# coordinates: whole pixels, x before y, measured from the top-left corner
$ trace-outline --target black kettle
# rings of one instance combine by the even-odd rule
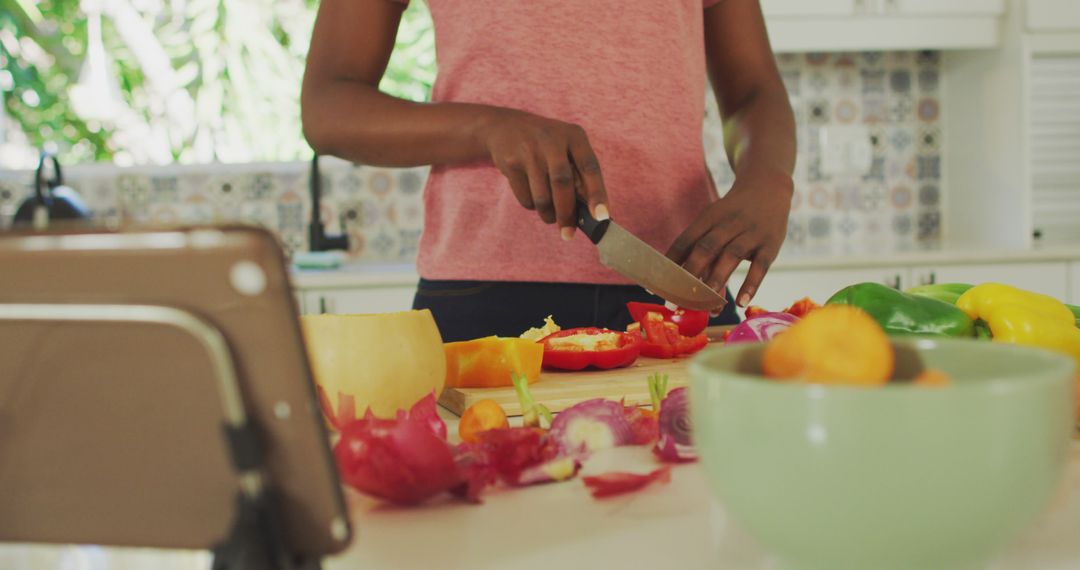
[[[51,220],[88,220],[91,212],[76,191],[64,184],[60,164],[57,158],[49,152],[42,152],[35,175],[35,192],[20,205],[14,216],[13,227],[30,227],[36,230],[47,229]],[[54,175],[50,178],[46,177],[46,165],[51,162]]]

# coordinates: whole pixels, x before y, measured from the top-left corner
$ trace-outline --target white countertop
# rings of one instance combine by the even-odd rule
[[[674,466],[670,484],[657,485],[635,494],[599,501],[591,499],[579,478],[564,483],[489,493],[481,506],[449,500],[416,508],[393,508],[352,493],[348,497],[356,534],[354,542],[344,554],[325,560],[325,570],[369,569],[568,570],[586,568],[695,570],[700,569],[774,569],[774,562],[744,533],[732,525],[709,492],[700,464]],[[1080,565],[1080,442],[1073,444],[1071,462],[1061,490],[1039,522],[1005,550],[989,570],[1076,570]],[[0,545],[0,568],[7,570],[142,570],[148,568],[174,570],[207,570],[210,558],[204,553],[67,547]],[[598,453],[586,463],[584,474],[616,470],[645,472],[657,466],[646,447],[627,447]]]
[[[1061,246],[1029,249],[1003,250],[971,249],[945,249],[891,253],[875,255],[781,256],[772,266],[772,270],[815,270],[907,266],[921,266],[1002,263],[1023,263],[1080,260],[1080,245],[1069,247]],[[295,286],[302,289],[320,288],[384,287],[414,286],[419,278],[414,263],[372,263],[356,262],[343,264],[339,269],[323,270],[293,270],[292,275]]]

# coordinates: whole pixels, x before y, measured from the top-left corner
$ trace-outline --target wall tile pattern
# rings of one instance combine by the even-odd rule
[[[885,253],[938,246],[941,233],[941,151],[940,54],[936,52],[872,52],[868,53],[784,54],[777,60],[796,115],[799,151],[785,255]],[[74,167],[65,171],[67,182],[81,193],[97,217],[107,222],[166,224],[240,221],[261,224],[277,232],[288,252],[305,249],[310,208],[308,163],[215,165],[115,170],[98,166]],[[411,261],[415,256],[422,223],[422,191],[428,168],[388,169],[359,166],[328,158],[322,165],[324,199],[320,214],[332,233],[344,228],[352,238],[352,256],[363,261]],[[821,131],[850,125],[865,126],[872,152],[867,173],[830,175],[822,165]],[[708,100],[703,137],[708,164],[722,192],[735,180],[724,151],[717,108],[711,96]],[[30,192],[32,172],[0,172],[0,230],[7,225],[19,202]]]

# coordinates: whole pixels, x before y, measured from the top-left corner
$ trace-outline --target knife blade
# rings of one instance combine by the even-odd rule
[[[598,248],[601,263],[626,277],[654,294],[683,308],[695,310],[719,311],[725,303],[725,296],[712,289],[696,277],[624,228],[610,220],[599,221],[592,217],[586,204],[579,198],[577,202],[577,225]]]

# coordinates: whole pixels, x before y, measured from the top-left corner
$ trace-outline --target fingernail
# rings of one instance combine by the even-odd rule
[[[564,227],[560,229],[561,236],[564,241],[571,241],[574,235],[574,228],[570,227]]]
[[[743,308],[746,308],[749,304],[751,300],[751,296],[747,293],[743,293],[738,300],[738,305]]]
[[[594,207],[594,217],[597,221],[601,221],[608,220],[610,216],[607,208],[605,204],[601,204]]]
[[[718,292],[723,290],[723,285],[717,282],[713,281],[713,282],[708,283],[708,285],[713,291],[717,291]]]

